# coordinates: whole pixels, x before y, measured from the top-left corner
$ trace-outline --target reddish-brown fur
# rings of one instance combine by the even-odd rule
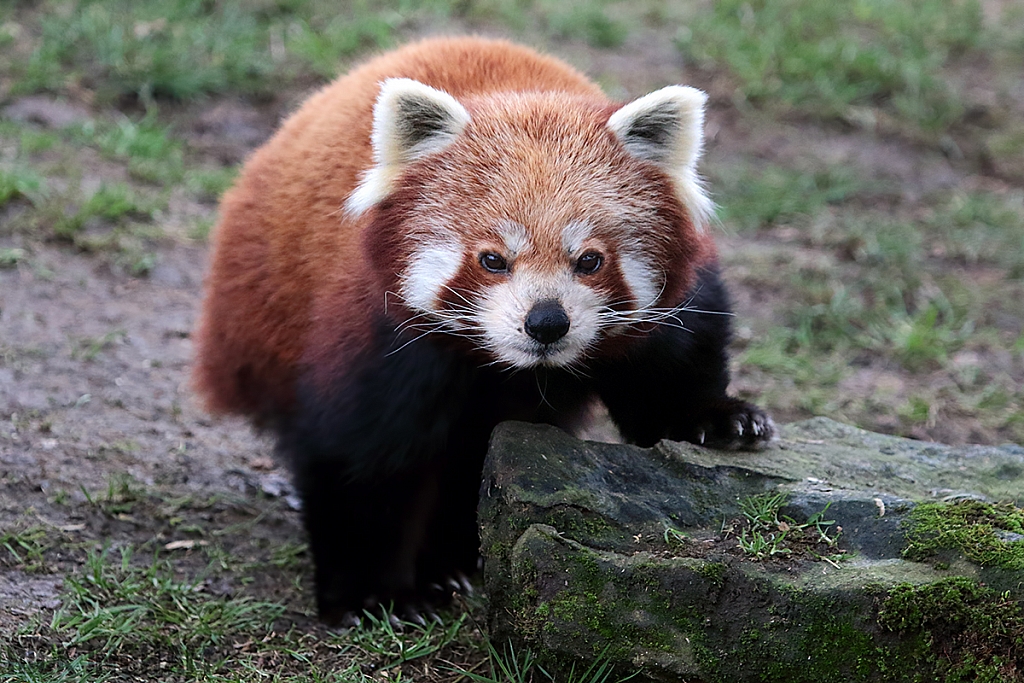
[[[506,42],[470,38],[425,40],[368,62],[315,94],[247,164],[236,186],[224,198],[196,341],[195,384],[212,412],[270,417],[287,412],[293,404],[296,379],[304,364],[318,374],[334,374],[371,341],[371,329],[403,264],[404,235],[389,231],[425,192],[443,196],[468,231],[479,230],[495,219],[509,218],[531,226],[532,233],[557,239],[563,224],[597,202],[588,185],[560,184],[579,156],[611,168],[609,186],[658,218],[678,230],[661,259],[670,278],[662,299],[675,306],[693,281],[694,267],[714,256],[710,240],[695,231],[686,212],[673,195],[668,177],[618,147],[604,124],[618,105],[607,99],[595,84],[559,61]],[[404,173],[398,192],[356,219],[344,213],[343,205],[371,161],[372,113],[380,82],[391,77],[408,77],[449,93],[465,105],[474,122],[444,153],[458,157],[463,166],[455,177],[425,159],[415,163]],[[567,140],[551,140],[546,154],[531,159],[529,150],[503,147],[502,126],[545,135],[545,117],[560,110],[579,135]],[[604,275],[607,289],[621,299],[621,278],[611,266]],[[617,228],[609,215],[608,224],[595,226],[595,235]],[[487,178],[499,178],[505,187],[487,186]],[[475,287],[471,278],[459,286]]]

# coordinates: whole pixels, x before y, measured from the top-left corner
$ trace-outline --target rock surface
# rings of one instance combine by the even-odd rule
[[[980,501],[1024,503],[1024,448],[1017,446],[955,448],[873,434],[821,418],[786,426],[778,444],[757,453],[718,452],[687,444],[664,442],[652,449],[579,441],[550,427],[507,422],[494,433],[481,488],[480,520],[492,637],[537,652],[548,671],[578,670],[603,657],[636,681],[740,682],[745,681],[1024,681],[1024,514],[1013,505],[994,506]],[[774,499],[778,504],[767,527],[750,523],[751,510]]]

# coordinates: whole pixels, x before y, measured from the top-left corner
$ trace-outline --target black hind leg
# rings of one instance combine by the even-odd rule
[[[627,357],[596,369],[597,388],[611,415],[627,440],[648,447],[663,438],[688,441],[722,448],[755,448],[775,437],[775,427],[770,417],[758,407],[727,394],[729,379],[727,348],[730,336],[730,320],[727,293],[715,269],[702,271],[689,306],[693,310],[681,312],[661,325]]]

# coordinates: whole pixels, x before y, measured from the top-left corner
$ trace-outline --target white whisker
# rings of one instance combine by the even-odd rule
[[[399,347],[385,354],[385,357],[388,357],[399,352],[411,344],[428,335],[432,333],[433,329],[423,333],[406,342]]]

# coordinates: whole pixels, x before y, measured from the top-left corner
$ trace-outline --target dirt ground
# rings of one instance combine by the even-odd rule
[[[254,433],[244,421],[206,416],[190,389],[191,332],[198,306],[207,256],[207,245],[183,237],[196,220],[213,220],[216,206],[172,197],[154,269],[143,279],[61,244],[32,243],[32,266],[0,270],[0,415],[6,416],[0,428],[0,531],[38,537],[46,573],[0,570],[0,632],[10,631],[43,608],[54,609],[63,584],[60,575],[80,566],[89,550],[141,547],[153,553],[175,541],[182,547],[170,554],[183,575],[194,574],[209,565],[208,536],[237,563],[276,568],[270,555],[291,543],[301,551],[302,525],[287,475],[272,459],[272,443]],[[196,111],[183,110],[175,114],[188,127],[190,144],[197,154],[224,165],[235,165],[271,134],[289,97],[269,107],[257,108],[232,99],[205,103]],[[308,577],[305,567],[260,585],[260,571],[245,577],[247,591],[267,600],[289,600],[302,620],[313,607],[291,584]],[[86,113],[51,99],[32,97],[13,103],[43,127]],[[97,182],[117,176],[119,169],[97,157],[89,167]],[[222,579],[211,581],[211,592],[220,596],[237,590]]]

